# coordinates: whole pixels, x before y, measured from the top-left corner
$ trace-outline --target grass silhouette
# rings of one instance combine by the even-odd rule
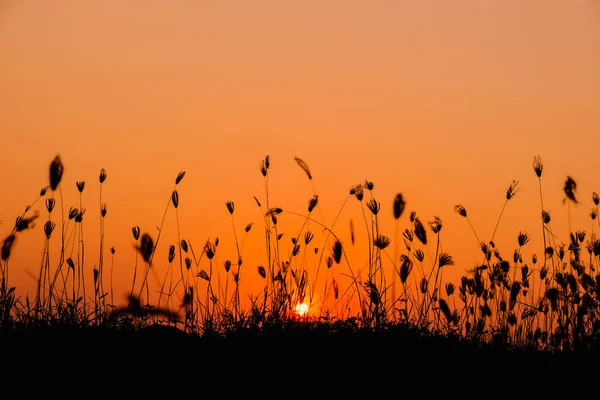
[[[113,259],[108,273],[104,259],[104,220],[108,212],[100,191],[100,258],[89,276],[83,236],[85,181],[76,182],[79,193],[79,207],[70,207],[65,219],[61,185],[64,168],[60,156],[56,156],[49,166],[49,186],[42,188],[37,199],[18,217],[11,233],[3,239],[0,262],[0,334],[3,339],[26,337],[128,338],[139,341],[149,337],[162,337],[174,342],[214,348],[237,346],[240,355],[274,339],[294,338],[296,344],[319,338],[327,352],[342,350],[339,339],[361,341],[372,351],[394,351],[400,354],[414,353],[442,355],[457,352],[481,361],[510,354],[542,360],[580,360],[597,354],[600,319],[600,241],[593,232],[598,216],[599,195],[592,193],[592,232],[570,231],[570,243],[557,243],[542,196],[543,163],[537,155],[532,166],[539,181],[542,235],[545,251],[540,261],[534,254],[530,263],[523,261],[523,249],[530,240],[529,234],[520,231],[510,259],[503,258],[493,239],[506,207],[519,191],[517,180],[510,183],[491,238],[484,242],[470,223],[466,207],[458,203],[453,210],[467,221],[482,251],[482,259],[462,276],[459,284],[444,281],[442,271],[455,263],[451,255],[441,250],[441,233],[444,225],[439,216],[425,223],[412,211],[409,216],[409,226],[401,234],[404,248],[380,231],[381,204],[374,196],[374,183],[367,181],[351,186],[342,208],[350,201],[359,202],[368,238],[366,265],[354,266],[336,231],[337,216],[330,227],[318,221],[319,197],[315,189],[304,213],[273,206],[269,199],[270,156],[261,160],[259,170],[264,179],[265,204],[254,198],[262,216],[267,266],[242,268],[245,236],[238,236],[235,203],[227,200],[223,206],[230,216],[236,253],[224,261],[218,261],[219,239],[207,240],[199,252],[190,241],[181,238],[178,213],[179,197],[178,187],[185,177],[185,170],[178,174],[156,237],[132,227],[136,256],[127,304],[115,306],[112,283]],[[44,227],[46,242],[35,295],[16,296],[16,288],[10,285],[11,256],[16,238],[41,216],[30,210],[39,201],[44,201],[48,215]],[[155,256],[168,210],[176,211],[177,245],[170,245],[167,267],[162,276],[157,273]],[[257,273],[265,286],[249,296],[249,305],[244,307],[241,294],[242,274]],[[283,242],[284,233],[279,230],[278,219],[285,214],[302,219],[302,226],[290,239],[289,249]],[[399,237],[400,233],[398,221],[405,212],[404,196],[399,192],[393,200],[393,213]],[[306,302],[310,308],[322,289],[320,312],[300,315],[295,306]],[[570,176],[565,184],[565,202],[577,202],[575,181]],[[49,250],[51,240],[60,240],[60,257],[52,260]],[[294,159],[312,182],[312,175],[306,161]],[[108,176],[103,168],[98,178],[101,188]],[[150,273],[159,283],[157,288],[150,288]],[[244,227],[244,235],[256,228],[252,222]],[[301,260],[315,256],[314,268]],[[55,213],[61,213],[60,222],[54,223]],[[395,294],[395,279],[399,281],[399,294]],[[349,285],[340,288],[342,277]]]

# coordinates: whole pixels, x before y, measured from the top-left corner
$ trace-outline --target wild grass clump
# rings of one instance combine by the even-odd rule
[[[186,171],[177,173],[156,237],[136,226],[131,228],[136,252],[127,304],[116,306],[113,287],[114,247],[110,247],[111,263],[107,266],[104,236],[108,208],[101,195],[108,175],[104,168],[99,173],[100,196],[97,203],[100,216],[99,259],[93,263],[85,257],[89,239],[83,237],[86,210],[85,181],[75,182],[79,196],[76,204],[66,209],[62,194],[64,166],[58,154],[49,165],[49,184],[17,220],[11,233],[2,240],[0,263],[0,331],[9,333],[71,329],[125,332],[171,332],[209,338],[302,335],[363,335],[374,334],[423,337],[434,336],[477,345],[545,351],[596,351],[600,321],[600,241],[595,235],[600,197],[595,191],[591,197],[591,231],[571,230],[569,207],[569,241],[563,244],[551,227],[551,212],[544,207],[542,183],[543,165],[540,155],[533,158],[533,169],[539,184],[541,237],[545,254],[526,254],[531,235],[521,230],[515,239],[516,248],[500,251],[494,239],[506,208],[520,192],[519,181],[509,183],[492,235],[486,240],[472,226],[466,207],[458,203],[453,209],[470,227],[482,256],[457,282],[446,281],[444,272],[456,264],[451,254],[443,251],[442,235],[446,224],[436,215],[428,221],[414,211],[408,212],[405,193],[397,193],[390,203],[396,228],[393,235],[383,231],[380,219],[387,209],[376,195],[375,183],[367,180],[350,186],[346,199],[330,225],[323,223],[318,194],[307,162],[294,158],[313,186],[304,211],[289,210],[271,203],[269,181],[272,161],[268,155],[258,163],[264,182],[264,194],[253,197],[262,217],[261,226],[250,221],[241,232],[234,200],[225,200],[223,210],[230,220],[235,252],[220,258],[219,238],[210,239],[197,246],[180,234],[179,189]],[[39,201],[45,202],[45,242],[36,293],[19,296],[10,284],[11,260],[17,237],[33,227],[40,214],[31,208]],[[362,244],[367,263],[355,264],[338,234],[338,219],[344,207],[358,206],[368,240]],[[247,266],[244,262],[245,236],[259,228],[264,238],[265,265]],[[177,235],[175,243],[167,244],[168,260],[155,260],[168,212],[175,212]],[[564,185],[565,204],[579,203],[576,181],[569,176]],[[244,277],[249,273],[260,279],[263,285],[257,293],[243,292]],[[280,219],[288,217],[301,220],[300,228],[291,234],[280,228]],[[351,247],[355,245],[355,221],[350,220]],[[48,250],[58,240],[61,251],[57,257]],[[160,284],[152,286],[150,275]],[[317,303],[319,312],[311,312]]]

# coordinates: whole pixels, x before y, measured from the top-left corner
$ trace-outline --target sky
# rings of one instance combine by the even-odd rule
[[[317,194],[320,200],[313,218],[339,235],[357,271],[364,265],[369,247],[361,204],[348,193],[353,186],[366,180],[374,183],[373,197],[380,202],[379,231],[393,239],[385,258],[388,263],[405,250],[401,232],[410,226],[409,213],[414,211],[425,223],[439,217],[444,224],[439,236],[442,250],[452,255],[456,265],[444,267],[445,279],[455,281],[482,260],[472,226],[482,240],[489,240],[501,215],[494,239],[501,252],[510,258],[521,231],[532,237],[524,252],[526,258],[542,253],[540,192],[559,241],[567,242],[570,228],[594,232],[590,215],[592,192],[600,192],[598,142],[600,112],[600,3],[596,0],[323,1],[74,1],[0,0],[0,117],[2,189],[0,196],[0,236],[9,236],[15,221],[49,183],[48,168],[57,154],[65,165],[60,190],[48,192],[65,211],[83,205],[84,267],[89,273],[100,264],[100,203],[106,202],[103,249],[105,272],[111,265],[115,302],[122,302],[131,283],[136,254],[131,228],[137,225],[156,239],[162,224],[153,267],[161,274],[166,273],[168,246],[185,237],[200,254],[205,241],[220,238],[214,269],[228,259],[237,260],[235,239],[244,240],[244,287],[256,294],[263,283],[255,269],[266,263],[263,213],[254,198],[265,208],[267,188],[270,206],[293,212],[279,215],[282,253],[289,256],[292,237],[301,229],[309,198]],[[19,234],[10,258],[10,284],[23,294],[35,292],[45,247],[43,224],[48,217],[42,198],[31,208],[41,213],[35,228]],[[570,175],[577,183],[578,205],[564,203],[563,185]],[[398,221],[393,218],[392,203],[397,192],[406,200],[406,210]],[[169,207],[177,175],[184,170],[186,175],[177,186],[179,208]],[[342,282],[349,266],[341,264],[326,272]],[[57,268],[59,227],[52,241],[51,266]],[[531,164],[538,154],[545,165],[540,183]],[[506,191],[513,181],[518,181],[518,194],[505,205]],[[267,185],[259,164],[268,154],[271,162]],[[317,257],[307,254],[301,263],[314,272]],[[458,203],[466,206],[469,222],[453,210]],[[329,255],[330,237],[314,243]],[[294,159],[300,158],[310,167],[311,180]],[[435,240],[427,246],[428,261],[436,253]],[[100,193],[99,174],[103,167],[108,174]],[[356,245],[350,245],[350,220],[356,231]],[[236,211],[231,216],[224,203],[234,201]],[[86,181],[81,197],[75,184]],[[52,218],[60,226],[59,207]],[[251,222],[254,226],[246,235],[243,228]],[[316,221],[310,229],[323,233]],[[199,267],[209,270],[206,258]]]

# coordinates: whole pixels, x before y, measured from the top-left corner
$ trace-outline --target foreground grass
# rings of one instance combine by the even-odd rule
[[[524,260],[524,250],[531,236],[520,231],[511,259],[503,258],[493,242],[496,230],[486,242],[472,229],[482,252],[482,261],[456,284],[443,281],[443,269],[454,264],[451,254],[440,251],[443,222],[437,217],[424,224],[415,212],[410,212],[409,225],[402,233],[404,250],[389,254],[391,239],[380,231],[381,203],[374,198],[374,183],[367,181],[350,187],[347,201],[358,200],[368,236],[367,265],[354,266],[336,234],[335,223],[325,226],[312,215],[318,209],[319,197],[313,193],[304,214],[269,205],[268,177],[271,159],[267,156],[260,164],[260,172],[266,181],[263,201],[254,197],[263,217],[267,263],[254,271],[265,281],[264,290],[249,296],[251,307],[243,308],[239,274],[250,272],[243,268],[243,251],[236,226],[234,201],[224,203],[231,219],[236,254],[217,264],[218,240],[206,242],[200,252],[178,234],[177,243],[170,245],[167,269],[160,286],[151,288],[148,273],[159,261],[153,259],[165,221],[163,217],[157,238],[132,227],[137,251],[128,304],[116,307],[110,276],[106,268],[104,250],[104,220],[108,211],[100,193],[100,258],[90,272],[86,266],[82,224],[85,213],[83,194],[86,182],[75,182],[80,194],[77,208],[72,206],[58,224],[52,220],[57,207],[63,210],[61,188],[63,165],[58,155],[49,166],[50,185],[42,189],[37,200],[44,199],[49,218],[44,225],[46,247],[40,268],[38,289],[34,296],[18,297],[9,280],[9,262],[16,236],[30,228],[39,216],[28,211],[18,218],[12,233],[3,240],[0,267],[0,336],[4,343],[15,341],[77,340],[97,347],[100,342],[132,351],[160,343],[170,349],[202,351],[205,356],[219,349],[235,349],[236,355],[259,356],[250,353],[285,348],[304,357],[342,356],[349,350],[387,357],[403,357],[415,362],[424,357],[441,362],[456,353],[475,361],[527,360],[548,366],[556,362],[591,360],[597,357],[600,308],[600,243],[593,232],[597,220],[599,195],[592,193],[591,234],[581,230],[570,232],[570,243],[558,243],[550,225],[550,213],[544,209],[541,182],[543,167],[540,157],[534,157],[533,170],[540,181],[541,229],[546,252],[540,259],[533,253],[530,262]],[[332,308],[321,306],[321,315],[300,316],[295,307],[310,302],[320,290],[331,295]],[[305,224],[291,237],[291,249],[284,244],[278,219],[287,214],[302,218]],[[174,208],[178,225],[179,185],[186,174],[179,172],[165,214]],[[405,211],[404,196],[399,193],[393,200],[393,216],[398,224]],[[48,250],[56,228],[60,231],[61,255],[52,260]],[[509,185],[496,229],[507,206],[520,189],[515,180]],[[305,266],[306,249],[320,239],[322,244],[310,249],[319,260],[312,270]],[[569,177],[564,188],[566,201],[577,202],[575,181]],[[454,210],[470,224],[466,208],[457,204]],[[402,285],[398,295],[392,295],[392,275]],[[312,180],[309,166],[299,158],[295,160]],[[350,280],[347,288],[340,288],[338,281],[343,275]],[[101,189],[108,175],[103,169],[98,177]],[[324,237],[318,237],[309,227],[318,226]],[[431,264],[426,263],[426,253],[435,254]],[[254,224],[247,224],[243,233],[248,233]],[[335,275],[331,272],[343,267],[347,269]]]

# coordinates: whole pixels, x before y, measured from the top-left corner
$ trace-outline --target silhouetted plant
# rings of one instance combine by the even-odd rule
[[[254,197],[264,223],[266,262],[250,268],[265,285],[257,296],[249,295],[249,309],[242,305],[244,240],[240,244],[234,219],[238,209],[232,200],[224,202],[232,223],[235,255],[219,262],[219,238],[205,241],[198,258],[191,240],[180,238],[179,219],[181,204],[179,186],[186,172],[177,175],[156,239],[136,226],[132,228],[136,256],[131,287],[124,306],[114,305],[113,285],[114,247],[110,248],[111,256],[110,289],[104,288],[104,222],[108,209],[102,197],[102,187],[107,175],[103,168],[99,174],[100,258],[93,270],[93,304],[88,304],[85,275],[87,271],[82,223],[87,211],[82,197],[87,186],[84,180],[75,182],[80,204],[70,207],[66,220],[55,222],[57,207],[63,212],[62,191],[59,204],[56,192],[60,191],[64,168],[58,155],[50,164],[50,183],[16,220],[12,232],[2,240],[0,259],[0,328],[36,325],[71,324],[83,327],[107,325],[119,327],[166,325],[190,334],[226,334],[233,330],[260,332],[272,325],[291,321],[309,324],[316,320],[326,321],[337,329],[341,321],[353,328],[381,329],[399,324],[449,336],[459,335],[479,343],[484,342],[552,351],[590,348],[600,326],[600,242],[594,231],[598,218],[599,194],[592,192],[589,214],[593,224],[590,231],[571,229],[569,212],[568,240],[563,244],[551,227],[551,212],[544,208],[541,179],[544,169],[540,156],[534,157],[533,168],[538,179],[541,209],[543,252],[526,253],[532,238],[526,231],[518,231],[515,247],[507,253],[498,248],[494,239],[507,204],[519,192],[518,181],[513,180],[504,196],[504,203],[489,241],[483,242],[471,224],[466,208],[458,203],[453,210],[468,223],[485,258],[455,283],[446,281],[444,272],[456,264],[451,254],[443,250],[441,235],[445,230],[441,218],[424,219],[412,210],[406,223],[401,218],[406,211],[405,197],[398,192],[389,208],[375,198],[375,183],[367,180],[352,186],[340,210],[329,226],[314,216],[324,198],[316,194],[313,175],[306,162],[295,156],[295,161],[308,177],[313,189],[304,212],[297,213],[284,207],[272,207],[269,197],[270,156],[259,162],[265,186],[265,203]],[[43,225],[45,244],[34,301],[16,296],[16,288],[10,285],[9,266],[19,236],[34,227],[39,214],[30,207],[43,198],[48,215]],[[342,210],[352,198],[358,200],[365,221],[367,261],[361,268],[354,268],[346,248],[333,229]],[[163,261],[154,259],[168,211],[172,206],[176,215],[177,240],[168,246],[168,256]],[[385,208],[393,210],[397,242],[379,230]],[[564,187],[565,203],[580,203],[574,178],[568,177]],[[51,259],[49,249],[59,227],[61,231],[61,254],[58,260]],[[288,217],[303,218],[299,230],[291,234],[280,230]],[[300,316],[295,307],[305,304],[311,312],[318,298],[321,314],[310,313]],[[136,294],[138,257],[145,263],[144,275]],[[158,285],[156,299],[151,295],[149,273],[153,273]],[[357,233],[350,218],[350,246],[354,245]],[[244,236],[254,230],[251,222],[244,227]],[[156,270],[166,263],[166,272],[160,277]],[[320,300],[315,294],[322,280],[323,290]],[[348,287],[339,287],[343,279],[348,279]],[[179,277],[173,273],[179,260]]]

